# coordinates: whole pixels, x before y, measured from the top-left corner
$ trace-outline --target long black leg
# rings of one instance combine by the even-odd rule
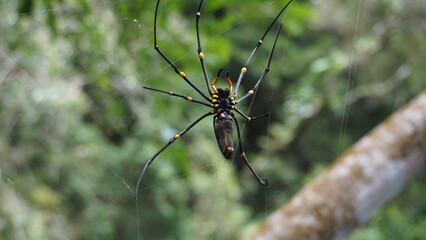
[[[247,68],[252,58],[255,54],[262,44],[264,39],[274,24],[280,16],[289,5],[292,1],[293,0],[290,0],[282,9],[269,26],[261,38],[256,45],[254,49],[250,55],[248,59],[244,65],[241,69],[240,75],[239,75],[235,90],[234,91],[234,97],[236,97],[237,96],[239,87],[243,77],[247,70]]]
[[[196,100],[191,97],[184,95],[179,94],[169,91],[165,91],[157,89],[144,86],[143,88],[147,89],[148,90],[154,91],[167,94],[171,96],[174,96],[182,98],[188,101],[204,105],[209,107],[213,107],[213,105],[209,103],[201,102],[203,101]]]
[[[200,39],[199,28],[199,20],[201,16],[201,9],[203,2],[203,0],[201,0],[196,14],[196,32],[198,48],[197,50],[200,61],[204,76],[206,82],[207,88],[210,94],[213,94],[212,89],[209,84],[210,83],[206,67],[204,59],[205,57],[204,53],[202,52],[202,48]]]
[[[269,113],[263,114],[258,116],[252,117],[250,117],[245,114],[239,110],[238,109],[234,109],[234,111],[235,111],[243,117],[248,121],[252,121],[266,117],[270,116],[269,115]]]
[[[240,156],[244,161],[247,166],[257,180],[262,186],[266,186],[268,185],[268,181],[266,179],[262,180],[249,163],[242,146],[241,139],[240,129],[235,114],[231,113],[233,112],[228,112],[233,118],[236,125],[237,130],[238,142],[239,147],[240,151]]]
[[[236,99],[236,103],[238,103],[248,97],[253,95],[259,86],[261,82],[266,76],[268,73],[270,69],[270,66],[273,54],[276,46],[277,40],[279,36],[282,26],[280,23],[278,32],[274,41],[274,43],[268,59],[267,67],[264,70],[260,78],[253,88],[247,92],[244,96],[237,100]]]
[[[161,0],[158,0],[156,5],[154,21],[154,49],[160,54],[163,59],[167,61],[167,62],[182,79],[183,79],[194,89],[204,98],[208,101],[210,101],[210,98],[208,97],[197,87],[187,78],[185,73],[178,68],[172,61],[167,58],[165,54],[161,51],[157,43],[157,21],[158,9],[160,1]]]
[[[178,134],[177,134],[171,138],[169,140],[165,145],[146,162],[137,182],[135,191],[134,195],[136,200],[138,199],[138,192],[139,186],[146,170],[148,166],[149,165],[154,161],[156,157],[174,142],[179,139],[187,132],[198,123],[203,119],[208,116],[215,114],[215,113],[216,112],[212,111],[203,115]]]

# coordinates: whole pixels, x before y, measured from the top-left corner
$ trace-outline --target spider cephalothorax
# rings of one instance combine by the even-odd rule
[[[213,100],[217,100],[217,104],[219,107],[219,108],[224,110],[231,109],[234,104],[235,106],[235,102],[233,97],[230,97],[230,89],[228,88],[225,89],[219,88],[216,90],[218,91],[217,95],[212,95],[218,97]]]
[[[266,186],[268,181],[262,180],[250,165],[242,146],[240,129],[234,111],[246,120],[251,121],[268,116],[268,114],[264,114],[256,117],[250,117],[241,112],[235,105],[254,94],[258,87],[269,71],[269,69],[272,57],[282,25],[280,23],[268,60],[267,65],[255,86],[239,99],[237,99],[238,91],[239,87],[251,60],[263,43],[264,39],[275,23],[280,16],[293,0],[291,0],[285,5],[274,19],[258,42],[240,71],[235,90],[233,90],[233,86],[228,72],[225,77],[229,87],[224,89],[214,87],[219,78],[222,71],[221,69],[211,83],[210,83],[205,63],[205,55],[202,51],[199,30],[199,20],[201,16],[200,11],[204,0],[201,0],[196,15],[196,24],[197,50],[208,92],[207,95],[194,84],[161,50],[157,42],[157,17],[160,0],[157,0],[154,18],[154,48],[159,54],[187,84],[193,88],[200,96],[204,98],[207,102],[196,100],[191,97],[148,87],[143,87],[146,89],[167,94],[185,99],[189,101],[212,108],[211,110],[200,117],[179,133],[174,136],[156,153],[146,162],[136,185],[135,198],[137,195],[140,182],[148,166],[153,162],[155,158],[175,141],[181,137],[204,118],[214,115],[213,122],[215,135],[220,149],[224,157],[228,159],[234,155],[235,150],[233,146],[233,124],[235,123],[237,132],[238,146],[241,158],[261,185]]]
[[[216,103],[218,104],[220,108],[224,108],[224,109],[232,107],[229,105],[234,105],[236,104],[234,100],[235,100],[234,96],[231,96],[232,92],[232,82],[229,76],[229,72],[226,73],[226,80],[228,84],[228,88],[222,89],[224,88],[216,88],[215,84],[216,84],[219,79],[219,78],[221,74],[222,70],[221,68],[212,82],[211,85],[211,94],[210,92],[211,97],[210,101],[214,104]],[[217,108],[217,106],[216,105],[212,106]]]

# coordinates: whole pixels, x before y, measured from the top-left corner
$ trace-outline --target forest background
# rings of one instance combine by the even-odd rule
[[[248,235],[267,215],[282,204],[331,164],[336,157],[389,115],[425,89],[426,61],[426,2],[421,0],[294,1],[278,21],[284,24],[271,65],[271,71],[254,98],[241,105],[240,109],[254,116],[270,110],[271,117],[244,125],[243,142],[247,156],[259,174],[269,180],[269,188],[260,187],[238,157],[229,162],[223,158],[215,142],[211,119],[204,120],[160,155],[149,168],[142,182],[137,203],[133,197],[134,186],[146,160],[162,147],[169,138],[206,112],[205,108],[168,95],[147,91],[141,87],[148,86],[200,98],[166,63],[153,49],[153,25],[155,1],[106,0],[90,1],[7,0],[0,2],[0,239],[238,239]],[[286,1],[232,0],[205,0],[199,25],[210,78],[222,67],[229,71],[235,83],[241,68],[261,35]],[[408,185],[401,194],[379,211],[367,224],[352,233],[350,240],[426,239],[426,175],[424,172]],[[195,0],[181,1],[169,0],[161,2],[158,21],[158,41],[164,52],[201,88],[205,86],[196,51],[195,14],[199,2]],[[251,64],[243,83],[244,91],[250,90],[264,70],[276,31],[274,27]],[[223,78],[217,85],[227,86]]]

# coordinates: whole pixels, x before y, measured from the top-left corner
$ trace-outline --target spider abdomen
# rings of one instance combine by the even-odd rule
[[[223,155],[226,159],[230,159],[233,155],[234,154],[233,141],[233,119],[231,115],[226,112],[222,112],[222,113],[215,115],[213,122],[214,126],[214,130],[217,142],[221,151]]]

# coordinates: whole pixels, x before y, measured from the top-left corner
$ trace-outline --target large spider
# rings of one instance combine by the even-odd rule
[[[280,16],[293,0],[291,0],[285,5],[274,19],[254,48],[243,67],[241,69],[234,92],[232,82],[229,76],[229,72],[226,73],[226,78],[229,88],[224,89],[215,87],[216,82],[218,81],[221,75],[222,70],[221,68],[211,83],[210,83],[205,63],[205,56],[202,50],[199,31],[199,22],[201,15],[200,11],[204,0],[201,0],[196,15],[196,33],[198,48],[197,50],[207,87],[210,97],[209,97],[194,84],[160,49],[157,43],[157,17],[160,0],[157,0],[154,19],[154,48],[160,55],[173,69],[179,76],[204,98],[207,102],[196,100],[191,97],[175,93],[147,87],[145,89],[168,94],[171,96],[179,97],[191,102],[206,106],[212,109],[200,117],[179,133],[174,136],[156,153],[151,158],[147,160],[136,184],[135,197],[137,199],[139,186],[142,178],[148,166],[154,161],[156,157],[173,143],[180,138],[203,119],[214,114],[213,122],[214,130],[217,142],[222,153],[226,159],[230,159],[234,155],[233,138],[233,125],[234,121],[237,130],[238,144],[240,155],[244,162],[257,180],[263,187],[268,185],[267,179],[262,180],[249,163],[242,146],[240,130],[236,116],[232,111],[236,112],[249,122],[258,119],[269,116],[265,114],[255,117],[249,117],[237,109],[236,105],[240,102],[253,95],[256,90],[269,71],[271,61],[282,25],[280,24],[273,46],[269,55],[267,65],[255,86],[239,99],[237,99],[238,90],[245,73],[251,60],[262,44],[264,39],[272,27]]]

